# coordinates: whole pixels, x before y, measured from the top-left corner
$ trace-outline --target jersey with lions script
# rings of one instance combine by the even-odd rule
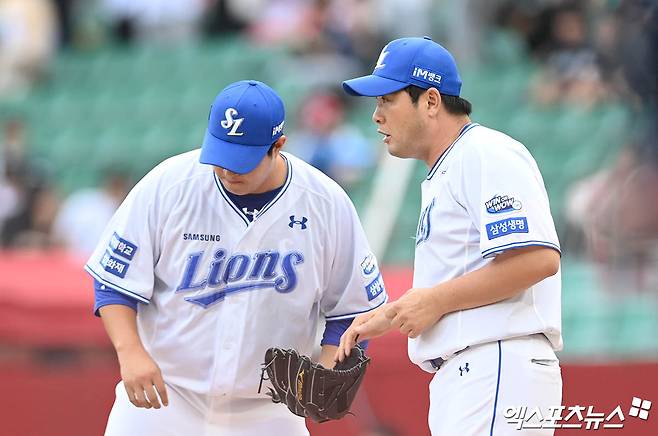
[[[459,136],[437,161],[422,184],[422,203],[416,238],[413,287],[430,287],[484,267],[497,255],[507,250],[521,247],[540,246],[560,250],[543,180],[535,160],[524,146],[507,135],[471,122],[462,129]],[[473,345],[539,333],[545,334],[556,351],[562,347],[561,328],[561,282],[559,272],[511,298],[480,307],[450,313],[441,318],[439,322],[416,338],[409,340],[409,356],[413,362],[430,372],[437,371],[430,363],[435,358],[448,358],[458,351]]]
[[[314,168],[289,154],[282,153],[287,165],[287,177],[279,193],[250,220],[232,201],[210,166],[199,163],[199,149],[170,158],[156,167],[137,184],[117,211],[85,268],[99,283],[139,300],[137,316],[139,334],[146,348],[160,367],[166,382],[195,392],[240,397],[260,397],[257,392],[264,355],[268,347],[296,348],[302,354],[311,355],[318,346],[317,335],[321,321],[347,319],[380,306],[388,299],[376,259],[370,250],[354,207],[345,193],[336,183]]]

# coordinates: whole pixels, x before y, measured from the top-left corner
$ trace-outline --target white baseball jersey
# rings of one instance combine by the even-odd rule
[[[244,398],[264,396],[257,393],[265,350],[270,347],[294,348],[309,356],[319,345],[316,340],[320,321],[350,318],[383,304],[387,298],[382,279],[351,201],[337,184],[314,168],[291,155],[283,154],[287,164],[287,178],[279,194],[261,210],[252,222],[232,203],[210,167],[199,163],[199,149],[167,159],[144,177],[130,193],[113,218],[85,268],[98,281],[140,301],[137,317],[140,338],[161,369],[166,382],[197,393]]]
[[[559,243],[550,211],[548,198],[540,172],[534,159],[523,145],[504,134],[473,123],[462,129],[461,135],[439,158],[422,184],[422,208],[417,231],[413,287],[430,287],[483,267],[499,253],[509,249],[531,246],[544,246],[559,250]],[[439,357],[446,358],[467,346],[536,333],[545,333],[555,350],[561,349],[561,282],[559,273],[540,282],[512,298],[481,307],[454,312],[442,317],[438,323],[415,339],[409,339],[409,357],[415,363],[431,373],[435,371],[428,361]]]

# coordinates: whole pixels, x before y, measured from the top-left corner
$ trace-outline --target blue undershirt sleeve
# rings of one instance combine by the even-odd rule
[[[320,345],[333,345],[338,346],[340,343],[340,339],[344,332],[348,329],[352,322],[354,318],[347,318],[349,319],[331,320],[326,322],[325,328],[322,340]],[[368,340],[358,343],[366,351],[368,344]]]
[[[105,305],[116,304],[124,305],[130,307],[136,311],[138,302],[137,300],[119,292],[95,280],[94,281],[95,302],[94,305],[94,314],[100,317],[99,309]]]

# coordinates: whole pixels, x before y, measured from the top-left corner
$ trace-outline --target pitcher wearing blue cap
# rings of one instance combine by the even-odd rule
[[[439,44],[427,37],[396,39],[384,47],[371,75],[343,81],[344,90],[351,95],[375,97],[376,107],[372,118],[391,155],[422,160],[429,170],[421,186],[422,201],[416,237],[413,286],[399,299],[357,318],[341,339],[336,359],[342,360],[356,341],[376,337],[394,329],[409,337],[408,352],[411,361],[435,375],[430,385],[429,427],[433,435],[552,435],[559,419],[562,387],[561,370],[555,352],[562,348],[560,301],[560,248],[543,180],[536,163],[523,144],[502,133],[470,121],[471,104],[460,96],[462,82],[453,56]]]
[[[227,86],[212,103],[202,148],[169,158],[153,169],[136,185],[116,213],[84,269],[94,278],[96,315],[100,315],[117,353],[122,381],[117,385],[115,402],[109,416],[106,436],[257,435],[308,435],[304,420],[259,391],[262,365],[268,347],[291,348],[306,356],[315,356],[324,367],[332,367],[340,338],[357,314],[366,313],[386,303],[387,297],[379,271],[351,201],[338,185],[316,169],[282,150],[285,143],[285,106],[275,91],[260,81],[240,81]],[[325,330],[320,342],[316,339],[319,329]]]

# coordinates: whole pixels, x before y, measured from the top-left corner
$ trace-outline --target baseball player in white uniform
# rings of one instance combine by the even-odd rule
[[[560,249],[544,184],[535,160],[521,143],[501,133],[470,121],[471,104],[460,97],[461,81],[453,56],[440,45],[426,38],[403,38],[391,42],[383,49],[372,75],[346,81],[342,84],[349,94],[376,97],[377,103],[373,118],[392,156],[421,159],[430,169],[422,185],[422,203],[416,238],[413,287],[396,301],[356,318],[344,335],[336,359],[342,360],[354,341],[378,336],[393,328],[409,337],[409,358],[424,370],[436,373],[430,385],[429,427],[434,435],[487,435],[554,434],[540,422],[561,405],[561,372],[555,351],[562,348],[560,302]],[[525,424],[539,428],[520,431],[508,422],[512,408],[541,411]]]
[[[116,349],[123,381],[117,385],[115,402],[105,431],[108,436],[147,435],[307,435],[306,422],[258,391],[265,351],[270,347],[293,348],[306,355],[319,355],[319,363],[332,368],[339,339],[354,317],[384,304],[387,297],[376,260],[369,248],[352,203],[338,185],[316,169],[281,150],[285,142],[283,102],[269,86],[257,81],[240,81],[226,87],[212,104],[206,135],[201,149],[175,156],[159,164],[136,185],[116,213],[85,268],[95,281],[97,310]],[[320,348],[318,338],[325,328]]]

